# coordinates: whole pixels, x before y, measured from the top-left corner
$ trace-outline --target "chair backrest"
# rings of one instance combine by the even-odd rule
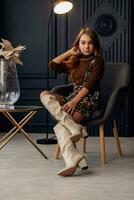
[[[126,63],[112,62],[110,63],[106,63],[105,66],[105,70],[104,75],[100,84],[100,104],[99,102],[100,107],[105,107],[107,104],[111,95],[114,90],[122,87],[123,86],[128,86],[130,78],[130,66]]]

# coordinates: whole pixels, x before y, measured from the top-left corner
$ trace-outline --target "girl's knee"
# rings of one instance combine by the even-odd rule
[[[40,99],[44,96],[50,94],[50,92],[46,90],[42,92],[41,91],[40,98]]]
[[[75,112],[72,117],[73,119],[76,123],[80,123],[82,121],[83,117],[79,112]]]

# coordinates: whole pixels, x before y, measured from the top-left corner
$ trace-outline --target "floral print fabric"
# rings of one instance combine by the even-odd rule
[[[98,103],[99,95],[99,90],[95,90],[92,94],[90,93],[83,98],[77,105],[76,107],[76,111],[80,112],[83,116],[83,117],[88,118],[89,118],[89,117],[92,113],[96,107]],[[74,85],[73,91],[72,91],[69,96],[65,97],[65,102],[71,101],[79,92],[84,86],[85,82],[87,78],[90,74],[92,70],[93,65],[95,62],[95,58],[92,63],[90,65],[88,69],[85,74],[83,83],[79,84],[81,85],[76,85],[74,82],[73,86]]]

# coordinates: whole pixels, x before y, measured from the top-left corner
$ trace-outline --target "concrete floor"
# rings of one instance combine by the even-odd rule
[[[120,138],[123,152],[123,157],[116,157],[114,142],[113,138],[106,138],[106,153],[108,162],[106,166],[101,166],[100,162],[99,151],[99,138],[93,137],[88,137],[87,147],[87,151],[86,155],[89,165],[89,170],[85,171],[78,169],[75,175],[71,177],[60,177],[55,174],[64,167],[63,159],[55,160],[54,157],[55,145],[39,145],[40,148],[45,152],[49,159],[45,160],[39,152],[20,134],[16,137],[9,143],[0,151],[0,199],[3,200],[120,200],[134,200],[134,138]],[[33,139],[44,137],[44,135],[32,134]]]

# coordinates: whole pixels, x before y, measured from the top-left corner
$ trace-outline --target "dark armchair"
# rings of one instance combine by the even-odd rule
[[[105,125],[108,121],[112,121],[113,132],[117,149],[118,155],[121,155],[121,149],[116,122],[117,119],[122,111],[125,104],[127,95],[130,77],[130,66],[126,63],[112,62],[114,63],[106,63],[105,66],[105,70],[103,78],[100,85],[100,99],[98,108],[94,111],[91,117],[87,120],[82,122],[83,125],[98,125],[99,127],[100,143],[100,152],[102,165],[106,163],[105,148],[105,128],[104,130]],[[53,88],[52,91],[58,94],[64,95],[66,96],[73,89],[73,85],[71,84],[67,84],[69,85],[64,85],[58,86]],[[83,149],[87,148],[86,147],[86,141],[84,141],[84,145]],[[58,145],[57,148],[59,148]]]

